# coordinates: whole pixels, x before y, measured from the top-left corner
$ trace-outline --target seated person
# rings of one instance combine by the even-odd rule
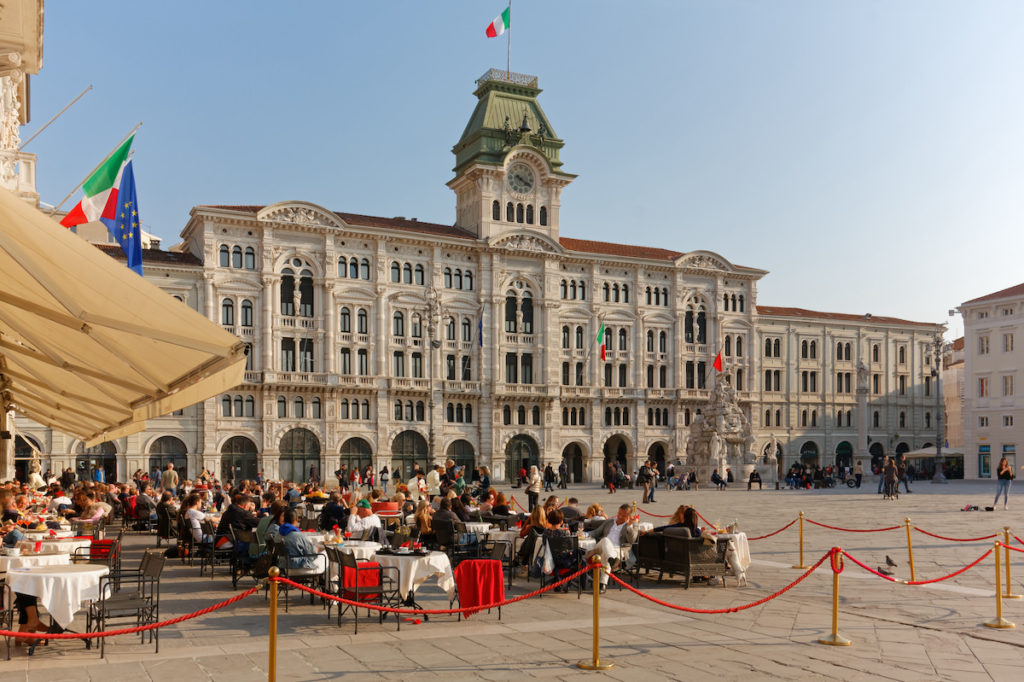
[[[216,530],[217,536],[230,536],[229,527],[238,530],[252,530],[257,526],[258,520],[253,511],[255,506],[250,497],[238,491],[232,497],[232,501],[223,514]]]
[[[8,495],[3,498],[3,512],[0,521],[5,522],[17,522],[20,517],[20,512],[17,507],[16,500],[13,495]]]
[[[496,495],[494,504],[491,510],[491,514],[498,516],[508,516],[512,514],[512,512],[504,493],[498,492]]]
[[[599,520],[606,520],[607,517],[601,504],[595,503],[588,507],[584,516],[586,520],[594,519]]]
[[[419,532],[419,540],[425,545],[429,547],[436,546],[437,540],[436,535],[431,526],[431,520],[433,513],[432,507],[422,499],[418,504],[415,514],[415,519]]]
[[[662,532],[667,529],[672,528],[680,528],[685,527],[684,521],[686,511],[690,508],[686,505],[680,505],[670,518],[668,524],[660,526],[654,528],[652,532]]]
[[[465,506],[461,499],[457,497],[450,499],[451,511],[457,516],[459,521],[466,522],[470,522],[471,519],[469,511]]]
[[[578,520],[583,515],[577,507],[579,503],[578,499],[574,497],[569,497],[567,502],[563,507],[559,508],[567,524]]]
[[[280,525],[284,523],[283,513],[290,508],[288,504],[280,500],[275,500],[271,505],[267,514],[260,519],[254,533],[257,542],[250,545],[249,550],[250,557],[257,557],[265,551],[266,543],[266,538],[270,535],[279,536],[279,531]]]
[[[727,486],[725,479],[720,475],[717,469],[715,469],[711,477],[711,482],[719,488],[719,490],[724,490]]]
[[[283,513],[283,522],[278,529],[289,558],[289,568],[317,568],[317,564],[320,557],[311,541],[295,524],[297,517],[295,510],[288,508]]]
[[[375,529],[378,534],[378,539],[382,539],[382,526],[380,518],[372,512],[369,500],[360,498],[350,512],[346,529],[353,534],[361,534],[367,530]]]
[[[206,516],[201,510],[201,497],[195,493],[190,493],[185,499],[182,505],[184,512],[183,517],[195,543],[200,544],[211,543],[214,539],[207,534],[203,534],[201,525]]]
[[[335,492],[330,495],[329,501],[324,506],[322,511],[324,527],[327,529],[332,529],[336,526],[341,529],[347,526],[350,510],[343,503],[341,495]]]
[[[452,500],[445,498],[439,502],[439,508],[433,515],[433,521],[450,521],[454,523],[462,520],[459,517],[452,509]]]
[[[690,532],[691,537],[696,538],[701,536],[701,529],[698,525],[699,516],[694,507],[686,507],[683,516],[682,527],[687,528]]]
[[[748,490],[750,490],[753,484],[757,483],[760,489],[762,489],[762,480],[757,470],[755,469],[751,471],[748,481]]]
[[[595,547],[586,553],[586,559],[596,556],[604,566],[611,566],[613,561],[619,561],[621,556],[622,548],[629,548],[638,538],[637,517],[630,518],[631,504],[622,504],[619,508],[615,518],[607,520],[598,528],[589,534],[597,541]],[[600,575],[601,591],[605,591],[608,579],[607,572],[602,571]]]

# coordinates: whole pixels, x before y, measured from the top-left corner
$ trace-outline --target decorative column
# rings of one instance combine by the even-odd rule
[[[322,371],[328,374],[336,373],[337,352],[336,335],[338,331],[338,322],[336,318],[336,305],[333,284],[327,284],[323,289],[324,323],[322,356],[323,360],[321,365]],[[355,326],[355,309],[350,316],[351,324]],[[353,363],[357,362],[357,358],[352,358]]]
[[[277,288],[278,278],[271,276],[262,277],[263,317],[261,328],[262,346],[262,366],[257,368],[266,371],[274,370],[273,358],[274,338],[273,324],[277,298]]]

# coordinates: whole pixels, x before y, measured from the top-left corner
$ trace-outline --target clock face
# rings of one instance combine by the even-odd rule
[[[535,181],[535,177],[531,168],[525,164],[521,163],[514,163],[509,168],[507,174],[507,181],[510,188],[515,192],[522,194],[529,193],[534,187]]]

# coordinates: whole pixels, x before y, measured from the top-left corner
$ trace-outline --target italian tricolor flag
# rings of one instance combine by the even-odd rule
[[[597,337],[597,342],[600,347],[600,359],[605,362],[606,360],[607,341],[605,337],[605,333],[606,329],[604,324],[601,324]]]
[[[135,135],[132,135],[116,149],[82,185],[84,197],[61,221],[61,225],[69,228],[73,226],[105,218],[111,220],[115,218],[118,200],[118,181],[120,172],[126,160]]]
[[[486,35],[491,38],[501,36],[510,26],[510,7],[507,7],[504,11],[489,24],[486,30]]]

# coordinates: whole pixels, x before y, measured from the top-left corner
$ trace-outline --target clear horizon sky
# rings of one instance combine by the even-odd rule
[[[732,262],[770,270],[758,288],[759,303],[949,323],[952,336],[962,333],[962,323],[946,311],[965,301],[1024,281],[1019,258],[1024,210],[1024,3],[1016,1],[754,0],[512,0],[512,70],[539,76],[541,105],[564,143],[564,170],[580,175],[562,195],[561,235],[719,253]],[[486,39],[484,28],[507,4],[504,0],[239,2],[48,1],[45,8],[43,69],[32,81],[32,120],[22,133],[23,141],[89,83],[95,89],[25,149],[39,155],[37,183],[43,202],[56,203],[140,120],[134,159],[143,226],[171,246],[198,204],[267,204],[292,198],[310,201],[334,210],[453,224],[452,149],[475,106],[474,81],[490,67],[505,68],[506,38]]]

